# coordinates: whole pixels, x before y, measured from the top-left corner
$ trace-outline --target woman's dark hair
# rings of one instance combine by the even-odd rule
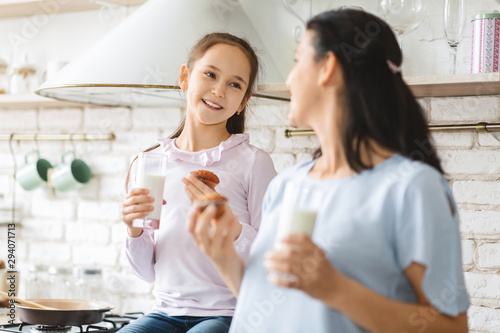
[[[214,32],[205,35],[193,45],[189,53],[187,63],[188,70],[192,69],[196,61],[203,57],[207,50],[218,44],[224,44],[238,47],[246,56],[249,62],[251,70],[247,89],[244,96],[244,99],[248,98],[253,92],[259,70],[259,59],[254,50],[247,40],[228,33],[218,32]],[[245,129],[245,124],[246,106],[239,114],[235,114],[228,119],[226,125],[226,129],[230,134],[243,133]],[[174,133],[170,137],[171,139],[179,137],[185,125],[185,118],[181,123]],[[130,178],[130,172],[132,164],[138,158],[136,157],[130,165],[125,183],[126,189]],[[147,152],[157,148],[161,145],[156,145],[144,150]]]
[[[402,62],[402,54],[395,36],[389,25],[378,17],[363,11],[350,9],[343,9],[321,13],[309,20],[306,28],[314,33],[312,44],[315,50],[316,61],[323,59],[328,52],[333,52],[341,66],[345,87],[345,102],[346,110],[341,117],[341,137],[347,160],[351,168],[357,172],[370,168],[361,158],[361,148],[369,148],[369,142],[372,140],[383,147],[397,152],[413,160],[419,160],[432,166],[444,174],[440,162],[430,138],[427,122],[422,109],[402,77],[400,69]],[[314,159],[322,155],[319,148],[314,154]]]

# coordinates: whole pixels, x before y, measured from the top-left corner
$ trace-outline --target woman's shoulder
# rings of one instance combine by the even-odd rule
[[[398,154],[392,157],[387,161],[386,166],[382,171],[387,178],[407,183],[414,183],[417,179],[422,180],[433,181],[444,178],[442,174],[435,168],[428,164],[418,160],[413,160],[405,156]]]

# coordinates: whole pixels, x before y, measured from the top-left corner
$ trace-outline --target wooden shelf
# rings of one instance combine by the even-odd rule
[[[494,95],[500,95],[500,73],[486,73],[484,74],[445,75],[439,76],[423,76],[405,77],[405,80],[417,98],[428,97],[446,97],[469,96]],[[269,95],[289,99],[290,95],[288,90],[284,83],[273,83],[269,84],[262,84],[258,86],[258,93],[264,96]]]
[[[92,105],[79,103],[56,100],[51,98],[44,97],[33,93],[33,94],[20,95],[0,94],[0,109],[32,108],[36,108],[43,107],[47,108],[74,107],[81,107],[85,105],[93,106]]]
[[[500,95],[500,73],[489,73],[485,74],[450,75],[442,76],[434,76],[406,77],[405,80],[409,85],[416,97],[420,98],[427,97],[447,97],[470,96]],[[29,108],[34,108],[43,107],[47,108],[56,107],[81,107],[85,105],[93,107],[95,105],[63,101],[53,99],[40,96],[35,94],[19,95],[0,94],[0,109]],[[258,92],[257,96],[270,96],[273,98],[290,99],[289,91],[284,83],[271,83],[258,85]]]
[[[92,10],[97,10],[103,7],[99,4],[93,3],[89,0],[73,0],[61,2],[52,0],[13,0],[6,3],[4,2],[0,3],[0,18],[8,18],[37,15],[51,15],[70,12],[74,12]],[[146,0],[103,0],[103,2],[126,6],[135,6],[143,4]]]

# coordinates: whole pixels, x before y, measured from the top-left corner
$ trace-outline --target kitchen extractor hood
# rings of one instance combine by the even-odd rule
[[[149,0],[84,54],[72,61],[52,78],[42,84],[35,92],[40,95],[62,100],[111,106],[159,106],[180,104],[183,100],[182,93],[177,85],[180,66],[186,61],[189,48],[206,32],[223,31],[246,37],[257,50],[262,64],[262,70],[259,82],[284,82],[289,68],[277,68],[276,63],[282,55],[277,54],[272,58],[253,24],[260,22],[255,17],[259,15],[254,12],[254,19],[250,20],[239,0]],[[279,27],[281,19],[277,14],[274,18],[274,24]],[[279,38],[271,31],[266,32],[274,38]],[[293,44],[288,56],[293,57]],[[282,11],[282,15],[286,18],[286,12]]]

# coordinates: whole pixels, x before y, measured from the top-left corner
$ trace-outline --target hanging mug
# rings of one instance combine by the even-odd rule
[[[52,164],[48,161],[41,158],[38,151],[32,151],[25,155],[25,165],[24,165],[18,169],[15,175],[18,182],[24,189],[29,191],[37,188],[46,184],[47,182],[47,174],[49,169],[52,168]],[[36,160],[32,160],[32,156],[36,156]]]
[[[49,176],[51,186],[56,190],[64,192],[77,189],[88,183],[92,176],[89,166],[81,159],[77,159],[74,151],[69,151],[62,154],[62,163],[53,168]],[[71,156],[74,158],[70,161],[67,161],[67,156]]]

